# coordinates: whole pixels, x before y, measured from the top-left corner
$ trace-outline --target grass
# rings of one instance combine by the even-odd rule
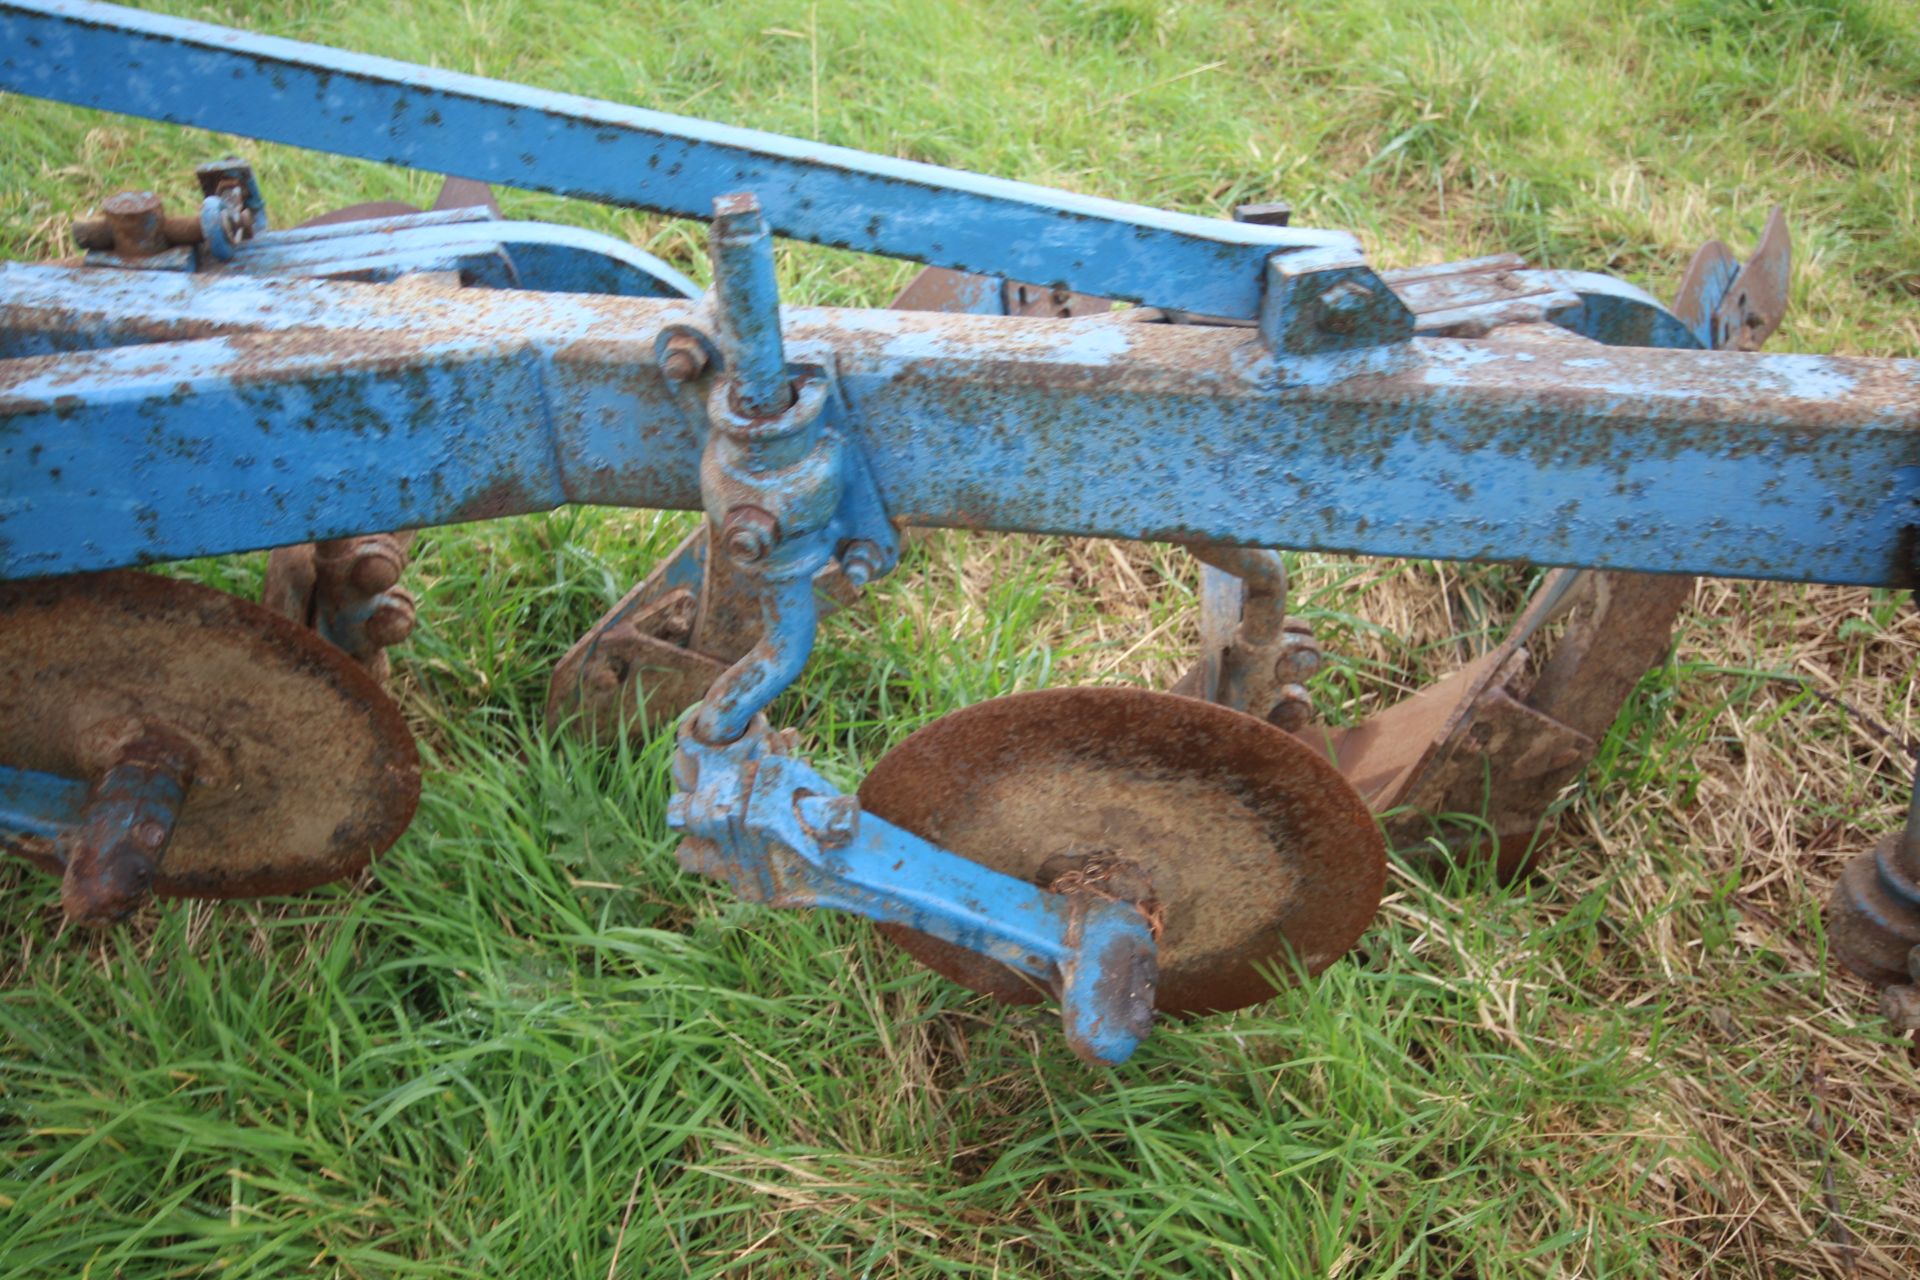
[[[0,1274],[11,1276],[578,1276],[1901,1276],[1920,1270],[1920,1163],[1913,1064],[1859,985],[1828,966],[1818,906],[1843,861],[1894,825],[1910,762],[1874,725],[1912,725],[1920,622],[1894,593],[1702,582],[1668,663],[1648,677],[1566,809],[1540,876],[1508,889],[1469,869],[1435,880],[1397,866],[1381,916],[1349,962],[1251,1012],[1162,1030],[1121,1070],[1077,1065],[1044,1012],[990,1006],[912,967],[851,919],[754,909],[678,872],[664,825],[667,743],[596,752],[546,735],[537,720],[550,663],[689,526],[686,515],[582,510],[424,535],[412,575],[425,626],[397,659],[397,687],[430,763],[414,828],[363,882],[286,901],[159,907],[104,935],[62,930],[52,881],[0,864],[0,911],[16,940],[0,963]],[[1776,349],[1920,356],[1920,26],[1906,0],[1395,0],[736,3],[721,7],[503,0],[360,6],[264,1],[167,7],[262,30],[1202,213],[1284,196],[1302,223],[1356,228],[1384,267],[1515,249],[1546,265],[1611,271],[1669,295],[1693,247],[1716,234],[1749,248],[1771,202],[1787,203],[1796,233],[1796,299]],[[1009,690],[1088,680],[1169,684],[1193,649],[1193,567],[1168,548],[938,534],[826,631],[808,674],[777,706],[827,772],[849,783],[905,733],[948,710]],[[1315,690],[1330,720],[1356,720],[1485,647],[1528,584],[1512,569],[1297,557],[1298,600],[1334,659]],[[0,241],[9,257],[58,256],[66,219],[122,186],[177,192],[226,139],[0,97]],[[359,199],[431,199],[434,177],[240,141],[283,224]],[[506,191],[506,212],[611,230],[704,279],[698,225]],[[878,305],[911,267],[798,247],[781,260],[791,298]],[[235,591],[258,586],[259,556],[182,569]]]

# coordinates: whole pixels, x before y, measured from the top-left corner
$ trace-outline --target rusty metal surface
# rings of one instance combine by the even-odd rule
[[[404,202],[387,200],[364,202],[333,210],[297,224],[301,228],[320,227],[405,216],[420,213],[419,207]],[[496,217],[500,216],[500,210],[490,184],[468,179],[450,176],[445,179],[432,207],[434,211],[462,208],[484,208]]]
[[[1757,352],[1783,321],[1789,298],[1791,257],[1790,238],[1783,210],[1777,205],[1771,211],[1754,252],[1735,277],[1714,313],[1711,334],[1713,348]]]
[[[407,563],[415,532],[403,531],[308,543],[274,549],[269,555],[261,603],[282,617],[313,629],[339,647],[384,685],[390,671],[386,649],[404,642],[414,630],[417,608],[411,593],[398,585]]]
[[[325,213],[297,224],[298,228],[312,228],[346,224],[356,222],[417,214],[421,211],[415,206],[399,201],[371,201],[348,206]]]
[[[672,721],[701,698],[714,679],[753,648],[764,630],[755,595],[736,584],[736,569],[727,556],[709,554],[709,526],[703,523],[657,564],[648,577],[619,600],[561,658],[550,681],[545,717],[552,728],[566,727],[602,742],[621,730],[640,737]],[[835,564],[814,577],[815,599],[822,618],[855,601],[859,594]]]
[[[1385,812],[1398,806],[1415,778],[1465,722],[1476,702],[1513,668],[1511,654],[1496,649],[1359,724],[1325,731],[1325,751],[1344,777],[1376,812]]]
[[[1666,653],[1674,620],[1693,592],[1691,577],[1585,572],[1561,594],[1551,576],[1500,646],[1359,725],[1325,733],[1325,750],[1373,809],[1385,815],[1386,838],[1398,849],[1416,849],[1434,834],[1457,856],[1485,843],[1503,881],[1526,870],[1537,852],[1535,837],[1560,795],[1591,760],[1602,737],[1647,671]],[[1567,616],[1567,627],[1532,679],[1523,642],[1544,619],[1543,611]],[[1442,815],[1470,815],[1470,821],[1448,820]]]
[[[1254,385],[1245,335],[1223,328],[790,309],[790,342],[828,341],[889,511],[899,522],[1300,548],[1891,584],[1914,579],[1910,542],[1895,514],[1912,488],[1920,365],[1907,361],[1582,347],[1577,350],[1416,338],[1387,366],[1338,365],[1335,376],[1276,387]],[[96,567],[547,509],[565,501],[690,508],[698,504],[699,438],[653,362],[661,326],[689,323],[693,308],[678,302],[472,289],[423,300],[388,287],[285,280],[172,281],[162,272],[108,272],[0,264],[1,313],[17,334],[179,332],[218,313],[225,337],[5,362],[0,409],[24,452],[41,445],[43,465],[21,472],[0,572]],[[280,457],[327,456],[327,477],[286,502],[260,489],[239,448],[257,430]],[[51,466],[76,467],[108,454],[133,461],[102,473],[97,537],[77,543]],[[122,424],[149,420],[225,443],[183,462]],[[370,461],[350,445],[378,428],[410,443]],[[1231,455],[1287,459],[1285,472],[1215,466]],[[204,496],[189,503],[152,476],[192,475]],[[1701,485],[1752,494],[1740,504],[1701,504]],[[464,352],[450,363],[441,344],[453,332]]]
[[[1701,246],[1690,261],[1676,293],[1672,311],[1692,332],[1707,335],[1712,310],[1724,294],[1726,286],[1739,272],[1740,264],[1729,248],[1719,240],[1710,240]]]
[[[187,744],[193,755],[193,780],[152,887],[159,896],[230,898],[297,891],[353,874],[393,843],[408,825],[418,799],[421,767],[403,716],[367,673],[318,636],[256,605],[198,585],[131,571],[0,584],[0,650],[10,657],[0,676],[0,757],[13,766],[77,778],[99,777],[140,735],[160,730]],[[14,849],[50,871],[60,867],[52,841],[26,840]]]
[[[77,822],[57,840],[55,854],[64,864],[61,898],[68,920],[86,923],[106,923],[122,918],[147,898],[164,857],[193,775],[194,755],[191,745],[161,729],[144,732],[125,745],[90,788]]]
[[[1783,209],[1776,205],[1770,212],[1752,256],[1743,264],[1718,240],[1705,243],[1690,262],[1674,301],[1672,312],[1704,345],[1717,350],[1757,351],[1776,330],[1786,314],[1790,291],[1791,253],[1790,235]]]
[[[1888,835],[1871,853],[1851,859],[1832,889],[1826,913],[1827,930],[1832,953],[1851,971],[1878,986],[1903,985],[1920,980],[1909,971],[1909,956],[1920,943],[1920,891],[1909,858],[1903,856],[1901,834]]]
[[[550,683],[546,714],[549,726],[569,729],[597,741],[610,741],[622,731],[640,736],[671,722],[695,703],[729,663],[688,648],[697,606],[695,595],[685,587],[658,589],[654,575],[637,587],[569,649],[557,665]]]
[[[1377,909],[1385,880],[1384,843],[1366,806],[1323,759],[1288,734],[1248,715],[1196,700],[1138,689],[1066,688],[1007,696],[954,712],[914,734],[881,760],[860,787],[863,808],[965,857],[1037,885],[1060,869],[1062,857],[1100,853],[1145,873],[1160,920],[1158,1009],[1175,1015],[1244,1007],[1272,994],[1265,966],[1318,973],[1352,946]],[[1031,1001],[1042,995],[1013,971],[910,931],[890,927],[889,936],[942,975],[1006,1001]]]
[[[491,186],[487,183],[462,177],[449,175],[444,180],[440,190],[431,208],[436,211],[460,208],[484,208],[498,218],[502,213]]]
[[[897,310],[1002,315],[1035,318],[1065,318],[1106,314],[1116,307],[1111,299],[1076,293],[1062,288],[1000,279],[930,266],[917,273],[888,305]]]
[[[1604,734],[1642,678],[1664,657],[1671,643],[1673,623],[1694,594],[1695,579],[1682,575],[1644,575],[1599,572],[1584,574],[1565,605],[1570,613],[1568,625],[1534,679],[1526,699],[1529,705],[1582,734],[1596,738]]]

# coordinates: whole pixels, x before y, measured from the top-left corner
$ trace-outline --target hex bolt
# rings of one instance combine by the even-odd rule
[[[721,541],[731,559],[737,564],[744,566],[759,562],[770,553],[778,540],[778,525],[773,516],[758,507],[740,506],[729,511],[723,527]]]
[[[803,826],[823,847],[840,848],[848,844],[857,833],[860,809],[857,797],[849,795],[823,795],[808,793],[795,797],[795,811]]]
[[[1303,730],[1313,721],[1313,710],[1310,695],[1307,689],[1299,684],[1285,684],[1277,691],[1274,705],[1269,709],[1266,718],[1269,723],[1290,733],[1297,733]]]
[[[1290,619],[1285,625],[1285,630],[1281,639],[1281,651],[1275,663],[1275,677],[1285,683],[1296,683],[1308,679],[1319,670],[1323,660],[1318,644],[1311,634],[1304,629],[1304,625]]]
[[[668,338],[661,360],[662,375],[669,381],[678,384],[692,381],[705,372],[709,362],[708,354],[698,339],[686,334],[676,334]]]
[[[881,572],[883,558],[880,548],[870,540],[858,539],[851,542],[841,551],[839,559],[843,578],[851,586],[857,589],[865,586]]]
[[[1372,299],[1372,290],[1358,281],[1346,280],[1335,285],[1319,296],[1321,311],[1319,327],[1328,332],[1340,334],[1350,333],[1358,327]]]

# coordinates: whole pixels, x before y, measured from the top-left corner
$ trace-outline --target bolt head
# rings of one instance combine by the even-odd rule
[[[380,604],[371,612],[364,626],[366,636],[372,643],[382,648],[390,647],[406,640],[414,628],[416,613],[415,603],[410,593],[399,587],[385,594]]]
[[[857,589],[866,586],[880,571],[881,556],[880,549],[870,541],[862,539],[848,543],[839,556],[842,576],[849,585]]]
[[[1288,684],[1282,686],[1277,692],[1274,704],[1269,710],[1266,717],[1269,723],[1290,733],[1297,733],[1303,730],[1313,721],[1313,709],[1310,695],[1304,686],[1297,684]]]
[[[738,565],[750,565],[762,560],[773,550],[778,538],[778,524],[770,514],[756,507],[745,506],[736,508],[729,512],[722,531],[722,543],[731,559]]]
[[[849,843],[857,832],[860,809],[857,797],[850,795],[825,795],[807,794],[798,798],[796,805],[798,815],[804,827],[824,848],[839,848]]]
[[[1300,637],[1301,643],[1292,643],[1293,637],[1288,637],[1275,664],[1275,677],[1285,683],[1298,683],[1310,677],[1318,671],[1322,663],[1322,656],[1316,644],[1309,638]]]
[[[378,542],[369,542],[357,548],[349,576],[355,590],[367,595],[376,595],[395,586],[404,567],[404,560],[391,545],[382,545]]]
[[[153,191],[121,191],[104,199],[100,206],[103,213],[110,217],[123,218],[161,215],[163,208],[162,200]]]
[[[698,378],[705,370],[709,359],[704,348],[696,339],[683,334],[669,339],[661,361],[662,376],[675,383],[685,383]]]

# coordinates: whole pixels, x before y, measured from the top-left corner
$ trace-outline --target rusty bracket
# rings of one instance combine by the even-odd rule
[[[61,896],[67,919],[80,923],[109,924],[131,913],[150,893],[196,769],[195,754],[190,744],[175,735],[156,729],[141,732],[122,748],[90,788],[75,825],[56,842],[54,856],[63,866]]]
[[[1754,252],[1743,266],[1719,240],[1709,241],[1698,250],[1683,277],[1672,310],[1706,348],[1757,351],[1782,323],[1788,302],[1791,260],[1790,235],[1782,208],[1775,206],[1770,212]]]
[[[1291,732],[1303,732],[1312,720],[1311,702],[1305,683],[1320,666],[1321,652],[1305,622],[1286,616],[1288,574],[1280,553],[1272,550],[1189,544],[1188,549],[1201,563],[1200,654],[1194,666],[1173,686],[1170,692],[1226,705],[1257,716]]]
[[[417,609],[412,594],[398,585],[414,536],[411,530],[302,544],[275,549],[269,556],[262,601],[273,612],[311,628],[350,656],[383,683],[390,672],[386,649],[403,642],[413,632]]]
[[[1506,882],[1527,869],[1538,850],[1535,837],[1563,791],[1589,763],[1606,731],[1646,672],[1668,648],[1672,623],[1693,592],[1690,577],[1559,570],[1550,573],[1503,643],[1438,682],[1356,726],[1325,733],[1327,753],[1383,820],[1391,844],[1406,851],[1433,835],[1456,857],[1479,845],[1491,845],[1498,877]],[[1524,641],[1556,615],[1568,620],[1553,654],[1534,672]]]

